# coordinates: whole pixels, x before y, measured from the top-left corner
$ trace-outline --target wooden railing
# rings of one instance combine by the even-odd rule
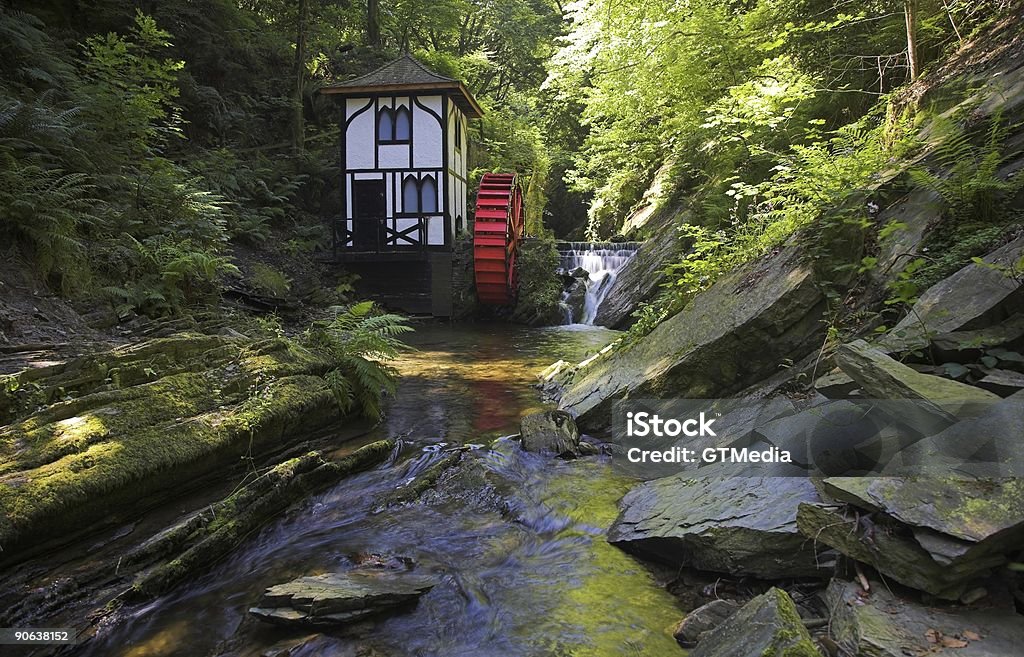
[[[450,249],[451,219],[443,214],[426,214],[421,216],[393,217],[363,217],[349,220],[341,219],[334,222],[334,246],[336,253],[387,253],[444,250]],[[429,225],[440,222],[442,226],[444,243],[440,244],[428,244]]]

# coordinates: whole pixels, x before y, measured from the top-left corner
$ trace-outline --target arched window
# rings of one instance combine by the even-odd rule
[[[419,190],[416,178],[411,175],[405,177],[402,186],[403,210],[406,213],[416,213],[420,211],[419,198]]]
[[[438,205],[437,198],[437,185],[435,179],[432,175],[428,175],[421,180],[420,185],[420,208],[423,213],[436,213]]]
[[[392,140],[394,132],[394,119],[390,108],[385,107],[380,109],[378,116],[378,139],[383,142]]]
[[[403,105],[398,108],[395,120],[395,128],[393,137],[393,141],[402,142],[408,142],[411,138],[411,115],[409,110]]]

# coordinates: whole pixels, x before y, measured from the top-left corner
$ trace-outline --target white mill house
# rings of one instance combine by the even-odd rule
[[[321,93],[335,95],[343,104],[340,157],[341,167],[340,191],[342,214],[333,221],[334,258],[359,275],[365,291],[406,312],[429,312],[440,317],[451,315],[452,255],[455,238],[467,229],[467,120],[482,117],[482,110],[462,82],[434,73],[408,54],[362,76],[322,88]]]

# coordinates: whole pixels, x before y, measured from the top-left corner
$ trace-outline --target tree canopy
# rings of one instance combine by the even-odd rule
[[[120,307],[158,315],[203,300],[233,268],[225,246],[233,241],[259,243],[276,233],[293,252],[311,252],[327,245],[326,221],[339,211],[336,185],[338,105],[315,92],[320,85],[358,75],[407,51],[445,75],[464,79],[488,113],[473,129],[475,170],[519,170],[528,180],[532,232],[551,228],[561,236],[610,238],[661,170],[664,198],[689,197],[694,211],[689,221],[710,235],[727,227],[737,235],[783,232],[813,213],[808,204],[839,201],[843,191],[862,184],[900,142],[901,119],[889,113],[891,96],[987,22],[1014,12],[1012,0],[625,0],[366,0],[219,0],[122,3],[113,1],[12,2],[0,8],[0,207],[4,211],[0,232],[31,258],[56,290],[112,300]],[[832,176],[809,172],[825,161]]]

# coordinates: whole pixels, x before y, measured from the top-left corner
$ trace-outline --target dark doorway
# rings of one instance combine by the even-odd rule
[[[353,194],[353,245],[356,250],[379,250],[384,244],[384,230],[387,212],[385,185],[384,180],[353,180],[352,184]]]

